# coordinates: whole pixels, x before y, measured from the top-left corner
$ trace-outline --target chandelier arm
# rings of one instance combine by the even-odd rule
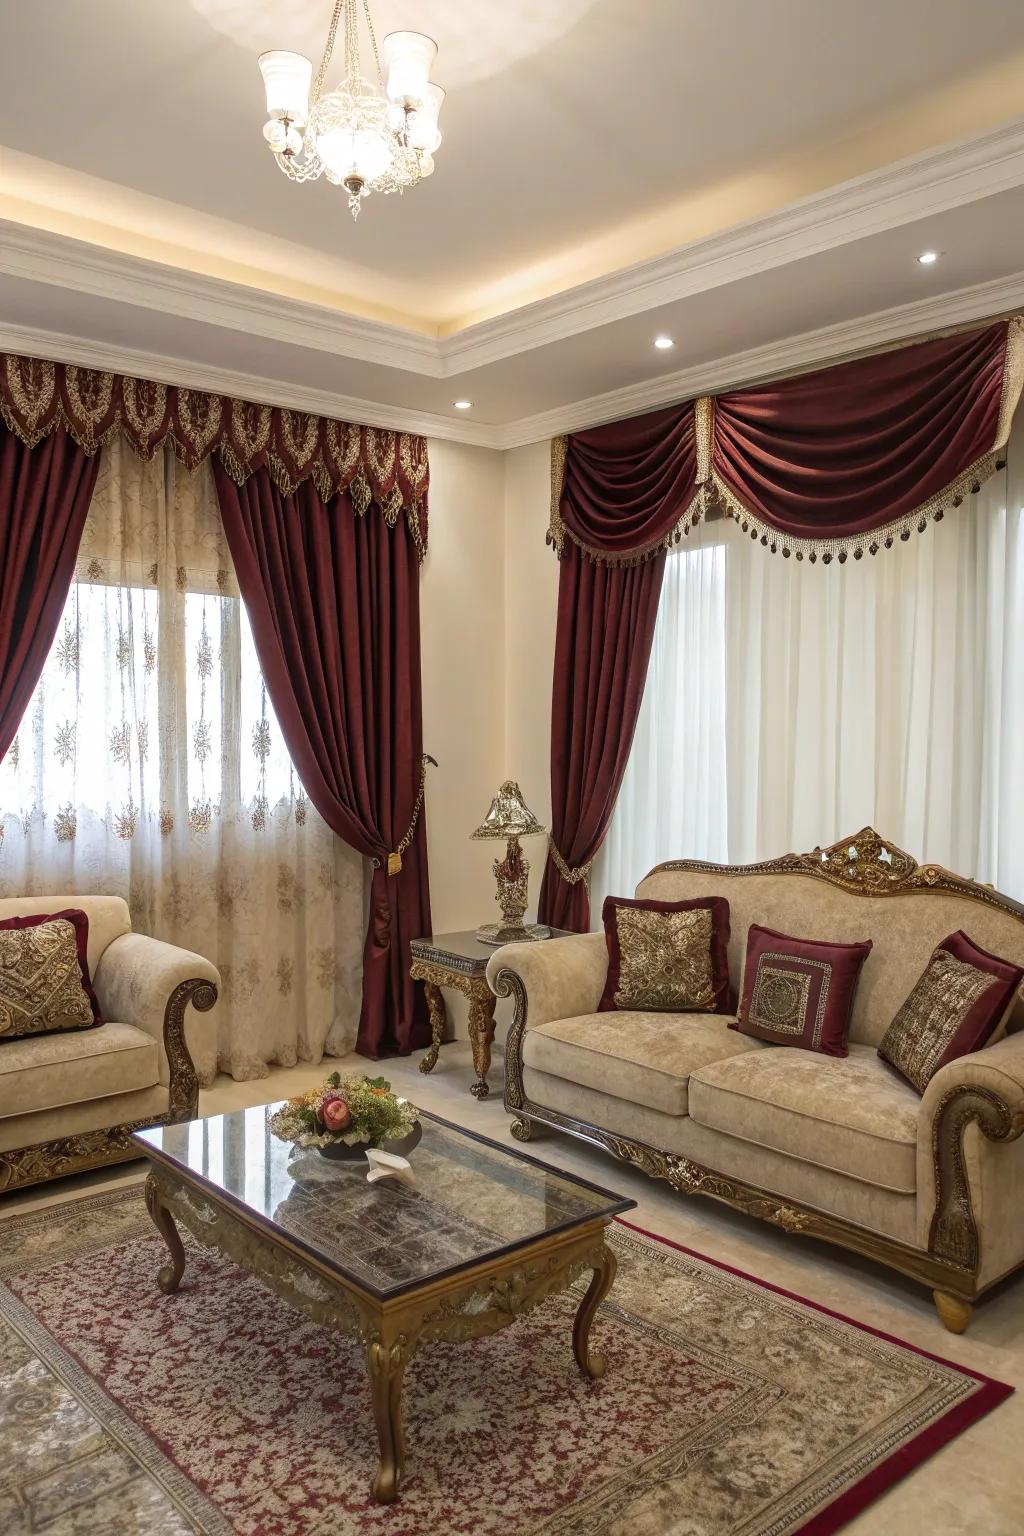
[[[312,91],[310,103],[311,108],[320,98],[325,77],[333,52],[339,23],[343,9],[348,10],[352,0],[335,0],[331,21],[325,46]],[[346,51],[348,46],[347,27],[346,29]]]

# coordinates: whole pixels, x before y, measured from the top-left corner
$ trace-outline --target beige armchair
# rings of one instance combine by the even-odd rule
[[[57,896],[0,899],[0,919],[78,907],[89,916],[88,964],[105,1023],[98,1028],[0,1042],[0,1192],[135,1157],[129,1135],[136,1129],[191,1119],[198,1108],[198,1080],[184,1036],[188,1006],[202,1013],[214,1007],[220,979],[216,968],[204,957],[132,931],[127,903],[116,896]]]

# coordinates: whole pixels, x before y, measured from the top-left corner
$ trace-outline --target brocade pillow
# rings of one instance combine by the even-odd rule
[[[838,1057],[848,1056],[847,1036],[854,997],[862,965],[873,945],[870,940],[854,943],[826,942],[792,937],[752,924],[748,936],[741,1003],[737,1021],[728,1025],[743,1034],[775,1044],[798,1047]]]
[[[923,1094],[931,1078],[950,1061],[984,1047],[995,1033],[1024,977],[1024,969],[977,946],[962,930],[945,938],[933,952],[927,966],[889,1026],[878,1047],[878,1055]]]
[[[723,897],[713,897],[674,902],[607,897],[602,912],[609,958],[607,978],[598,1011],[627,1010],[687,1012],[731,1012],[731,1002],[728,964],[729,904]]]
[[[0,1042],[54,1032],[91,1028],[104,1022],[91,984],[87,958],[88,918],[82,910],[68,909],[61,912],[0,920]]]

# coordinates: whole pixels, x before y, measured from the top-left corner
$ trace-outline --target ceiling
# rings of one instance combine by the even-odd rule
[[[329,0],[89,0],[8,1],[0,6],[0,345],[79,350],[79,361],[135,352],[140,373],[170,358],[204,379],[247,376],[285,402],[411,421],[483,442],[508,442],[669,398],[724,360],[738,376],[793,350],[793,337],[808,336],[807,357],[856,349],[857,318],[901,311],[864,328],[865,335],[906,334],[947,311],[973,318],[1024,300],[1024,9],[1017,0],[713,0],[457,0],[373,0],[378,36],[398,26],[427,31],[440,43],[435,76],[448,90],[435,176],[401,198],[371,198],[355,225],[337,188],[289,184],[264,148],[257,52],[270,45],[320,54]],[[915,262],[926,246],[944,253],[930,269]],[[677,339],[671,352],[651,349],[659,330]],[[465,418],[452,411],[456,395],[474,401]]]

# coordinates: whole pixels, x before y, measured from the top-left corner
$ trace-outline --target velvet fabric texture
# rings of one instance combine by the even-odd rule
[[[755,924],[749,928],[739,1018],[728,1026],[754,1038],[843,1058],[849,1054],[847,1038],[855,991],[862,966],[873,945],[870,940],[859,943],[837,943],[795,938]]]
[[[424,815],[395,875],[388,873],[388,859],[410,826],[420,782],[422,745],[418,552],[406,518],[400,516],[391,528],[377,505],[357,517],[346,491],[324,503],[312,481],[303,482],[293,496],[282,495],[263,466],[239,487],[215,458],[214,470],[226,535],[270,697],[296,769],[316,809],[336,834],[373,862],[369,925],[364,948],[363,993],[356,1049],[370,1057],[407,1053],[430,1042],[425,1000],[410,979],[409,940],[431,932]]]
[[[71,583],[85,520],[97,475],[97,457],[87,457],[61,426],[31,449],[0,422],[0,761],[12,744],[51,647]]]
[[[87,954],[89,929],[88,916],[80,909],[64,909],[57,912],[12,917],[0,920],[0,1041],[94,1027],[104,1022],[91,980]],[[46,930],[27,946],[11,943],[10,935],[36,929]],[[75,960],[71,962],[64,925],[70,925]]]
[[[933,953],[926,968],[878,1046],[878,1054],[922,1094],[935,1074],[951,1061],[982,1049],[996,1032],[1024,978],[1024,969],[983,949],[960,930],[944,939]]]
[[[635,558],[669,544],[679,522],[693,501],[698,483],[693,401],[568,436],[560,507],[559,543],[565,536],[600,559]]]
[[[867,539],[871,532],[913,513],[956,482],[997,445],[1009,333],[1005,322],[978,331],[932,340],[760,387],[723,394],[715,398],[712,464],[715,481],[745,509],[783,535],[806,539]]]
[[[728,901],[720,896],[674,902],[608,897],[604,903],[602,914],[609,959],[607,978],[598,1011],[635,1010],[713,1013],[731,1013],[728,949],[730,930]],[[694,919],[706,914],[698,926]]]
[[[630,751],[647,672],[664,569],[664,552],[636,565],[598,565],[570,541],[560,564],[552,708],[552,756],[551,767],[552,839],[566,865],[578,874],[568,882],[549,853],[540,895],[539,920],[564,929],[583,933],[590,927],[590,906],[585,874],[607,830]]]

